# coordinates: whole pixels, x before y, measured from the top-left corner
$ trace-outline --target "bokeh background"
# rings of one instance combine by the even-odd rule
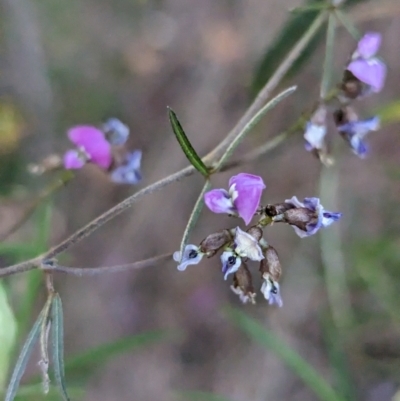
[[[173,261],[139,271],[80,278],[58,274],[55,285],[64,300],[66,361],[105,344],[117,343],[113,352],[91,353],[67,371],[67,381],[75,398],[90,401],[219,400],[286,401],[321,399],[304,380],[302,367],[290,368],[275,346],[262,347],[232,321],[226,308],[236,308],[252,317],[273,337],[281,341],[280,349],[294,350],[336,389],[342,400],[398,401],[400,365],[400,241],[399,130],[400,108],[399,53],[400,8],[397,0],[360,1],[349,13],[361,30],[378,30],[384,36],[381,54],[390,69],[384,91],[357,103],[357,109],[365,118],[382,109],[386,120],[381,130],[370,135],[371,156],[361,161],[344,146],[337,145],[337,164],[328,171],[304,149],[301,132],[258,160],[212,178],[215,187],[225,187],[230,176],[240,171],[262,175],[267,185],[262,202],[278,202],[293,196],[322,196],[326,209],[343,211],[341,223],[314,237],[300,240],[290,227],[276,225],[266,231],[266,238],[278,251],[284,271],[281,285],[284,307],[278,310],[268,306],[259,293],[257,306],[242,305],[222,277],[218,257],[178,273]],[[0,246],[1,265],[6,266],[44,251],[135,191],[188,165],[168,123],[166,106],[174,108],[200,156],[208,152],[230,131],[255,96],[252,87],[259,64],[289,17],[288,9],[302,4],[298,1],[268,0],[1,0],[0,73],[0,232],[5,232],[24,212],[32,197],[53,180],[50,174],[38,178],[27,173],[27,165],[68,147],[65,131],[74,124],[98,124],[111,116],[119,118],[131,127],[130,148],[143,149],[143,182],[137,187],[117,186],[94,167],[86,166],[69,185],[41,205],[29,221]],[[61,260],[71,266],[100,266],[131,262],[178,249],[183,230],[202,185],[202,178],[196,174],[149,196],[70,250]],[[324,56],[324,39],[302,67],[279,87],[297,84],[299,90],[271,112],[240,147],[237,154],[255,148],[284,130],[317,100]],[[34,272],[2,280],[19,325],[17,350],[45,300],[40,274]],[[189,241],[197,243],[210,233],[237,224],[233,219],[204,210]],[[344,65],[356,43],[341,26],[335,42],[334,79],[339,83]],[[37,383],[37,354],[28,369],[23,384]],[[341,141],[331,125],[329,142]],[[33,392],[20,399],[47,399]],[[7,377],[7,365],[3,363],[2,376]]]

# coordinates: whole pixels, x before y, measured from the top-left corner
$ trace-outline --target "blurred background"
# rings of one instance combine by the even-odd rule
[[[55,284],[63,299],[65,318],[65,348],[67,382],[74,400],[92,401],[217,400],[243,401],[350,400],[382,401],[399,400],[400,368],[400,236],[399,186],[400,54],[399,50],[400,8],[397,0],[356,1],[349,13],[361,31],[376,30],[383,34],[381,54],[389,68],[385,91],[356,103],[357,111],[366,118],[380,111],[385,118],[383,128],[368,138],[372,151],[367,160],[360,160],[345,147],[339,146],[336,165],[327,172],[304,148],[301,132],[257,161],[213,177],[214,187],[226,187],[230,175],[241,171],[261,175],[267,184],[262,203],[280,202],[292,196],[322,196],[326,209],[344,212],[340,224],[316,236],[300,240],[290,227],[277,225],[266,230],[266,238],[278,251],[283,269],[281,286],[284,308],[270,308],[259,292],[257,305],[242,305],[222,277],[218,256],[179,273],[173,261],[139,271],[80,278],[57,274]],[[76,178],[49,200],[44,201],[27,223],[0,245],[0,259],[2,267],[38,255],[135,191],[186,166],[187,161],[170,129],[166,106],[173,107],[198,153],[203,156],[217,144],[241,117],[276,61],[270,52],[290,16],[288,9],[303,4],[299,1],[279,0],[1,0],[0,76],[0,233],[5,233],[26,210],[32,197],[53,180],[51,174],[36,178],[27,172],[27,165],[68,148],[66,129],[77,124],[99,124],[111,116],[119,118],[132,128],[128,147],[143,150],[143,180],[138,187],[117,186],[92,165],[79,171]],[[100,266],[127,263],[178,249],[184,228],[203,183],[198,173],[147,197],[63,255],[61,261],[70,266]],[[318,99],[324,52],[325,31],[321,31],[307,60],[279,86],[298,85],[298,90],[270,113],[241,146],[238,153],[258,147],[287,128]],[[18,325],[17,341],[10,362],[6,351],[0,369],[0,385],[7,378],[28,331],[46,299],[40,272],[29,272],[2,281]],[[210,233],[236,225],[233,219],[204,210],[189,242],[198,243]],[[334,82],[339,82],[346,62],[356,43],[342,26],[337,31],[334,62]],[[256,330],[264,346],[227,312],[227,307],[237,309],[258,322]],[[38,383],[37,354],[32,357],[23,384]],[[325,398],[314,388],[324,378],[340,398]],[[19,399],[46,399],[37,389]],[[282,44],[289,47],[300,35],[294,31]],[[3,327],[10,327],[13,317],[3,312]],[[331,125],[329,142],[342,141]],[[318,372],[316,379],[305,370],[310,365]]]

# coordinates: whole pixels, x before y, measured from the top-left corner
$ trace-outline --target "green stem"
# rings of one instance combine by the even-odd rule
[[[325,60],[324,60],[322,80],[321,79],[320,98],[322,99],[325,97],[329,90],[331,84],[332,78],[333,66],[334,44],[336,28],[336,20],[333,13],[330,13],[329,17],[326,37]]]

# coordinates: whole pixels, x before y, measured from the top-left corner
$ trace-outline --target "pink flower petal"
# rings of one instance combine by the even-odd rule
[[[246,225],[249,224],[258,208],[263,190],[266,187],[261,177],[254,175],[244,173],[240,173],[229,180],[230,192],[232,187],[237,194],[237,196],[234,200],[234,204],[241,218],[245,221]]]
[[[85,164],[85,162],[79,155],[78,151],[74,150],[70,150],[65,153],[63,161],[64,167],[66,169],[78,169],[82,168]]]
[[[374,59],[366,60],[360,59],[352,61],[347,68],[355,77],[366,84],[371,86],[372,90],[375,92],[380,92],[384,86],[386,75],[386,65],[377,58],[372,58]]]
[[[226,213],[230,214],[235,212],[233,204],[229,194],[226,190],[222,189],[215,189],[205,193],[204,197],[205,203],[210,210],[215,213]]]
[[[78,147],[82,147],[90,157],[90,162],[96,164],[100,167],[106,169],[111,165],[112,161],[111,146],[104,136],[103,132],[93,126],[88,126],[82,125],[71,128],[68,132],[69,139]]]
[[[373,57],[378,51],[381,45],[381,34],[376,32],[368,32],[362,37],[358,43],[357,50],[358,55],[362,58],[367,59]]]

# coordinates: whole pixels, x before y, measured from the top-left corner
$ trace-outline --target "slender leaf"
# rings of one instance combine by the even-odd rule
[[[28,401],[26,400],[35,401],[35,400],[42,401],[59,401],[59,393],[58,388],[51,385],[48,393],[44,398],[43,393],[43,388],[41,383],[36,384],[20,386],[17,394],[15,398],[16,401]],[[82,388],[76,387],[72,387],[74,388],[69,388],[69,392],[72,397],[77,398],[82,398],[86,392]],[[0,398],[2,395],[0,392]]]
[[[190,216],[182,238],[180,246],[180,254],[182,259],[184,252],[185,247],[188,241],[189,236],[196,224],[199,217],[204,204],[204,195],[206,191],[210,188],[210,181],[207,179],[204,185],[195,204],[192,212]]]
[[[222,168],[224,164],[232,154],[237,147],[243,140],[248,133],[257,125],[265,114],[272,109],[279,103],[288,96],[294,92],[297,88],[296,86],[292,86],[279,94],[268,102],[265,106],[261,108],[255,116],[251,119],[237,136],[230,144],[225,152],[221,157],[218,163],[213,169],[214,172]]]
[[[196,152],[186,135],[175,113],[172,109],[168,108],[169,117],[172,128],[175,135],[184,153],[190,162],[203,176],[208,177],[209,173],[208,169]]]
[[[257,322],[241,311],[230,308],[227,311],[228,318],[259,344],[275,353],[288,367],[292,369],[297,376],[302,379],[305,384],[318,396],[321,401],[345,401],[342,397],[334,391],[328,382],[304,359],[294,350],[285,343],[277,336],[267,330]]]
[[[181,391],[177,393],[178,397],[183,399],[187,401],[230,401],[230,399],[220,395],[210,393],[199,391]]]
[[[62,303],[59,294],[55,294],[53,301],[51,313],[52,322],[51,326],[52,344],[52,362],[54,373],[56,383],[62,396],[65,401],[69,401],[69,397],[67,393],[65,382],[64,355],[64,339],[63,316]]]
[[[251,91],[254,97],[274,73],[277,68],[295,44],[304,34],[321,12],[317,9],[312,9],[299,13],[292,13],[280,32],[276,35],[276,39],[273,42],[267,49],[264,56],[256,70],[251,87]],[[301,54],[293,64],[285,76],[286,80],[296,75],[311,57],[323,40],[323,36],[324,26],[317,31],[312,39]],[[349,0],[345,2],[344,8],[350,7],[367,0]],[[310,0],[305,3],[305,7],[316,5],[317,8],[318,3],[325,2],[325,0]]]
[[[6,392],[5,401],[13,401],[17,393],[20,382],[27,365],[30,356],[35,345],[38,340],[42,323],[45,318],[45,314],[42,311],[35,322],[32,328],[27,337],[17,361],[13,372]]]
[[[376,112],[380,117],[382,124],[390,124],[400,122],[400,100],[398,99],[395,100],[384,105],[376,110]]]
[[[166,338],[166,332],[155,331],[137,335],[99,346],[91,349],[74,357],[70,358],[66,361],[66,372],[69,378],[84,380],[98,368],[104,365],[108,361],[119,355],[124,354],[133,350],[139,348],[158,342]]]

